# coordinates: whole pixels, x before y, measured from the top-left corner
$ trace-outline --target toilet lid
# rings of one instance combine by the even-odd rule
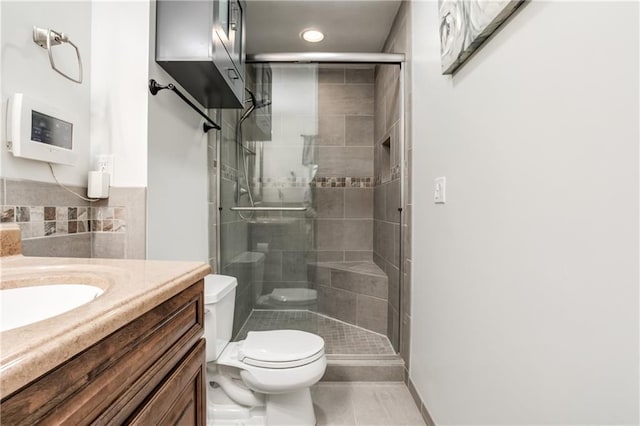
[[[269,296],[272,299],[284,303],[289,302],[293,303],[298,302],[304,302],[315,301],[317,298],[317,291],[313,289],[299,288],[275,288]]]
[[[247,364],[261,367],[274,368],[288,368],[305,365],[316,360],[324,355],[324,341],[321,337],[311,333],[294,330],[274,330],[272,331],[249,332],[239,351],[239,360]]]

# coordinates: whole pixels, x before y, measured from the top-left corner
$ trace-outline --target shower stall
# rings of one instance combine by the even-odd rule
[[[254,56],[248,60],[244,110],[221,110],[222,131],[215,150],[215,175],[209,182],[216,195],[217,272],[238,278],[234,324],[235,340],[243,339],[251,330],[296,329],[317,333],[325,339],[327,353],[331,355],[395,355],[399,349],[402,264],[403,125],[402,54],[275,54]]]

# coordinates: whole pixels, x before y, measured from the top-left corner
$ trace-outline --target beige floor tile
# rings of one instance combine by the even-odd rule
[[[348,385],[320,383],[312,388],[312,399],[316,416],[317,426],[356,426],[355,417],[351,396],[352,390]]]
[[[334,425],[339,426],[403,426],[424,425],[422,418],[406,386],[402,383],[377,382],[363,383],[340,383],[322,382],[312,387],[312,396],[316,412],[318,426]]]
[[[399,426],[404,425],[424,425],[424,422],[419,411],[414,402],[408,389],[403,385],[399,386],[382,386],[379,388],[374,388],[377,398],[383,406],[392,422],[391,424]]]
[[[388,397],[384,390],[379,390],[373,387],[364,385],[364,386],[354,386],[352,396],[357,425],[363,425],[372,426],[379,425],[381,426],[393,424],[385,409],[383,400]]]

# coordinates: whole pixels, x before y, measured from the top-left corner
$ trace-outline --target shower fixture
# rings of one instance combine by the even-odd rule
[[[271,105],[271,101],[267,99],[258,100],[253,92],[247,88],[244,89],[248,93],[249,98],[245,99],[245,103],[250,103],[249,107],[245,110],[238,120],[236,127],[236,144],[238,157],[242,162],[242,167],[246,188],[243,188],[240,181],[240,177],[238,176],[236,184],[236,201],[238,202],[243,195],[248,195],[249,200],[251,207],[255,207],[253,196],[251,192],[251,188],[248,177],[247,164],[247,152],[255,156],[255,152],[246,147],[242,140],[242,123],[257,109],[264,108]]]
[[[267,99],[263,99],[260,101],[258,101],[253,92],[247,88],[244,89],[249,95],[249,99],[245,99],[245,103],[252,103],[249,107],[242,115],[239,120],[240,125],[255,109],[260,109],[271,105],[271,101]]]

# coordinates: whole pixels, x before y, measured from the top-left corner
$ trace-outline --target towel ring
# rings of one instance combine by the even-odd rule
[[[83,68],[80,53],[78,48],[68,37],[65,33],[58,32],[51,29],[46,29],[34,26],[33,29],[33,41],[41,47],[47,50],[52,69],[60,74],[64,77],[76,83],[81,84],[83,79]],[[78,80],[66,74],[56,67],[51,48],[62,43],[68,43],[75,49],[79,67]]]

